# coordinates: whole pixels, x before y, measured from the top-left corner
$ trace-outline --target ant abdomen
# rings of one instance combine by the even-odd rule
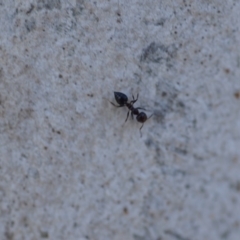
[[[124,106],[128,101],[128,97],[124,94],[120,92],[114,92],[116,102],[121,106]]]

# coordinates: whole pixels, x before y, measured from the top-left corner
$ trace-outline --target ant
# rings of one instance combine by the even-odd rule
[[[139,112],[140,109],[144,110],[146,109],[138,107],[136,108],[133,106],[134,104],[138,99],[139,94],[137,94],[137,96],[136,100],[132,94],[133,101],[132,99],[129,103],[128,101],[128,97],[124,94],[120,92],[114,92],[115,99],[119,106],[114,104],[115,103],[110,102],[113,106],[118,107],[122,107],[126,106],[129,110],[127,114],[127,116],[125,122],[128,120],[129,114],[131,111],[131,116],[133,120],[133,116],[136,115],[136,120],[141,123],[142,123],[142,125],[139,130],[140,132],[140,134],[142,137],[141,130],[143,128],[144,122],[145,122],[150,118],[154,115],[153,114],[149,117],[147,117],[146,113],[142,112]]]

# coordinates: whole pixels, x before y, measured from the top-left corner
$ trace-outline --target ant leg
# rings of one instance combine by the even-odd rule
[[[132,95],[134,101],[135,100],[137,101],[138,99],[139,94],[137,94],[137,98],[136,99],[134,99],[134,95]]]
[[[125,105],[118,105],[120,106],[116,105],[110,101],[109,101],[113,106],[118,107],[123,107]]]
[[[129,116],[129,112],[131,111],[128,111],[126,120],[124,121],[126,122]]]
[[[139,107],[135,109],[141,109],[146,111],[146,109]]]
[[[140,132],[140,137],[142,137],[141,129],[143,128],[144,123],[143,123],[139,130]]]
[[[133,120],[134,119],[133,116],[133,112],[131,112],[131,116]]]
[[[137,98],[135,99],[134,100],[134,95],[132,95],[133,99],[131,102],[132,104],[133,105],[138,99],[139,94],[137,94]]]

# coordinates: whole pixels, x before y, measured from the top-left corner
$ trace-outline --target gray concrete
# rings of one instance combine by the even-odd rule
[[[189,1],[147,0],[120,1],[48,0],[33,0],[17,1],[0,1],[0,218],[0,240],[33,240],[37,239],[72,240],[240,240],[240,16],[240,2],[236,0]],[[121,91],[129,96],[139,94],[139,99],[135,106],[146,107],[148,116],[154,112],[153,117],[145,123],[141,138],[139,131],[140,123],[131,119],[123,125],[127,112],[126,108],[114,108],[107,100],[114,101],[113,91]]]

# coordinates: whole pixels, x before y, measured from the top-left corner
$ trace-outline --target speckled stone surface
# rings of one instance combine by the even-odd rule
[[[5,1],[0,0],[0,227],[0,240],[33,240],[38,239],[67,240],[240,240],[240,16],[240,1],[234,0],[191,1],[145,0],[122,1],[46,0]],[[140,94],[135,106],[145,108],[147,115],[154,114],[144,125],[141,138],[139,131],[141,124],[131,118],[123,125],[128,109],[113,107],[108,100],[115,101],[113,91],[120,91],[130,96]]]

